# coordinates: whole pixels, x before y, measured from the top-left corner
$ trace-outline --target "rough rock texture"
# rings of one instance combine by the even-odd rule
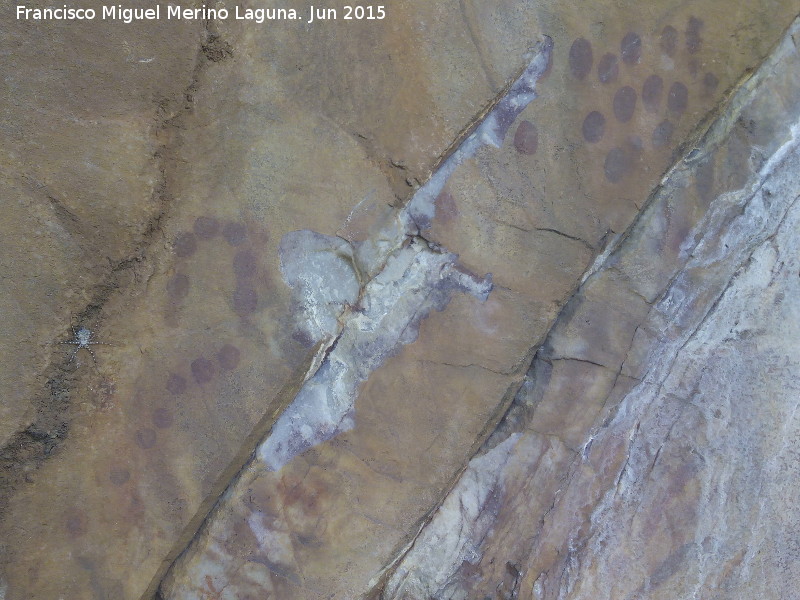
[[[381,598],[464,598],[503,597],[564,598],[666,598],[793,597],[798,579],[796,483],[786,474],[800,426],[795,416],[800,401],[797,350],[798,233],[800,229],[800,57],[790,35],[754,78],[742,87],[699,144],[695,155],[672,170],[636,225],[581,285],[538,353],[511,410],[481,454],[470,465],[388,579]],[[703,166],[728,155],[743,122],[771,132],[750,146],[747,175],[733,187],[715,182],[711,203],[691,191]],[[680,211],[696,216],[676,225],[672,215]]]
[[[277,22],[205,21],[79,24],[20,21],[1,8],[5,92],[0,100],[2,216],[0,223],[0,336],[0,599],[24,598],[561,598],[790,597],[799,586],[793,454],[797,454],[798,129],[800,74],[796,2],[766,1],[755,7],[712,0],[691,3],[409,2],[390,5],[383,21]],[[67,344],[81,326],[92,330],[93,352]]]

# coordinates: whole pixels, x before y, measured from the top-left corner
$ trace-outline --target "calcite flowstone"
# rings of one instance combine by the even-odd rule
[[[800,428],[796,413],[800,399],[798,237],[800,230],[800,60],[794,40],[800,28],[797,22],[767,63],[737,93],[689,157],[671,171],[637,224],[588,276],[551,331],[509,413],[391,573],[380,595],[384,599],[516,597],[551,598],[722,598],[757,595],[772,598],[793,597],[799,576],[797,484],[789,473]],[[737,173],[733,184],[722,161],[741,140],[737,133],[743,122],[770,137],[751,137],[747,174]],[[720,166],[711,182],[704,181],[707,164]]]

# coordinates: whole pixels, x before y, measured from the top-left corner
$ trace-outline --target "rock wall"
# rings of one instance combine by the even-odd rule
[[[65,23],[15,19],[11,7],[1,9],[7,92],[0,101],[4,217],[0,222],[0,312],[4,320],[0,375],[0,598],[228,599],[283,598],[791,598],[800,581],[793,456],[798,453],[798,227],[800,108],[799,3],[767,0],[755,8],[718,1],[578,4],[450,1],[391,4],[384,20],[306,20],[308,6],[290,2],[303,19],[262,23],[232,20]]]

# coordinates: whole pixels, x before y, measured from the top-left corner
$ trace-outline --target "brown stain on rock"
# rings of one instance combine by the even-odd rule
[[[437,197],[436,202],[436,217],[441,223],[446,224],[450,223],[459,217],[459,212],[457,203],[453,195],[445,188]]]

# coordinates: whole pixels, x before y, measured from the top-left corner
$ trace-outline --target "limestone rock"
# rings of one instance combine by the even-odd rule
[[[0,598],[225,598],[498,598],[735,596],[789,597],[798,584],[792,456],[796,454],[797,128],[800,94],[797,47],[796,2],[766,0],[756,9],[713,0],[692,3],[410,2],[389,5],[384,20],[251,23],[237,20],[65,23],[4,19],[5,86],[0,105],[3,217],[0,221],[1,330],[0,373]],[[68,344],[74,327],[91,329],[95,356]],[[289,2],[305,18],[308,6]]]
[[[793,516],[774,519],[767,514],[797,515],[796,484],[780,472],[797,438],[797,303],[791,300],[798,292],[797,234],[800,223],[800,114],[797,103],[770,102],[778,89],[792,88],[791,98],[800,93],[795,76],[800,58],[790,36],[798,31],[797,23],[767,64],[738,93],[698,146],[699,157],[674,167],[638,223],[583,283],[541,347],[506,422],[469,466],[387,580],[381,598],[598,598],[734,597],[755,594],[778,598],[793,596],[798,576],[796,547],[779,541],[796,535]],[[713,189],[708,205],[701,194],[687,195],[705,164],[727,154],[742,120],[757,108],[760,125],[772,133],[764,147],[753,139],[749,175],[734,189]],[[491,480],[480,477],[488,461],[495,465]],[[681,225],[672,225],[670,215],[685,214]],[[619,305],[630,309],[618,317]]]

